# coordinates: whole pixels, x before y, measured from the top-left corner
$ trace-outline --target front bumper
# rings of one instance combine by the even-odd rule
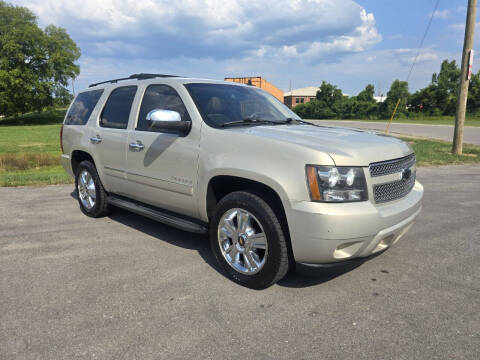
[[[422,208],[423,188],[421,184],[416,181],[414,187],[408,195],[401,199],[383,204],[375,204],[370,201],[351,203],[319,203],[306,201],[296,202],[290,202],[290,206],[286,206],[286,212],[295,260],[300,263],[317,264],[324,264],[342,261],[360,257],[365,257],[388,248],[399,240],[413,225]]]

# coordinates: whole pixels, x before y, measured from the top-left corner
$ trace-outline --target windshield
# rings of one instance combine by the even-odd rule
[[[228,123],[245,121],[245,125],[249,125],[256,124],[250,120],[256,120],[283,123],[289,119],[299,120],[301,119],[273,96],[263,90],[253,87],[223,84],[197,83],[185,84],[185,85],[206,123],[214,127],[220,127]]]

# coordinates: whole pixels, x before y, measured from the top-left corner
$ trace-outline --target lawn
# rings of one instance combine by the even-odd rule
[[[0,186],[41,185],[51,184],[72,183],[72,179],[59,164],[60,153],[59,132],[65,110],[59,110],[51,113],[31,114],[22,117],[18,126],[12,119],[0,120]],[[480,163],[480,146],[464,145],[464,156],[451,155],[451,144],[447,142],[401,136],[412,145],[416,153],[418,166],[425,166],[470,163]]]
[[[59,133],[65,110],[58,110],[39,114],[28,114],[19,119],[12,119],[0,120],[0,186],[41,185],[67,183],[71,183],[72,179],[59,164],[60,153]]]
[[[480,163],[480,146],[472,145],[463,145],[463,155],[454,155],[451,153],[452,145],[450,142],[402,136],[400,138],[405,141],[409,142],[412,146],[415,152],[418,166],[434,166],[455,164]]]

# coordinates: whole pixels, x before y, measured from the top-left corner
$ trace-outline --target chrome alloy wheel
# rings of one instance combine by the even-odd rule
[[[87,170],[83,170],[79,175],[77,188],[80,199],[83,206],[88,210],[92,209],[95,205],[96,197],[96,192],[95,185],[93,179],[91,175]]]
[[[252,275],[260,271],[265,264],[268,252],[268,248],[266,235],[261,224],[255,216],[246,210],[238,208],[233,208],[224,213],[220,220],[218,227],[218,242],[223,256],[229,265],[237,271],[243,274]]]

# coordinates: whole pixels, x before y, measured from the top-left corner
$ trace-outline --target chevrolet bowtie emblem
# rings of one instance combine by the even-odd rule
[[[411,176],[412,172],[411,169],[407,168],[408,169],[403,169],[401,173],[401,176],[402,180],[408,180]]]

